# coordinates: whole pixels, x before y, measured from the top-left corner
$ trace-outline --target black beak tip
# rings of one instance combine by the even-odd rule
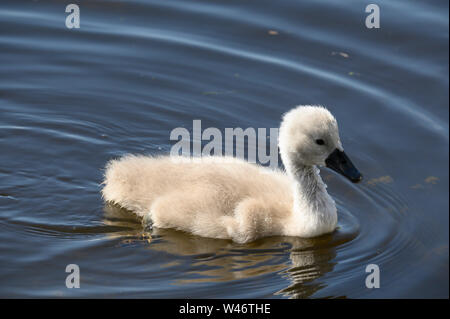
[[[362,181],[363,177],[361,173],[355,168],[353,164],[343,151],[335,149],[328,157],[325,161],[326,166],[344,176],[353,183],[358,183]]]
[[[351,178],[351,181],[354,183],[358,183],[362,181],[363,179],[362,173],[361,175],[360,173],[356,176]]]

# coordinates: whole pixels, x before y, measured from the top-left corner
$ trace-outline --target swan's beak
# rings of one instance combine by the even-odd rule
[[[362,180],[362,176],[360,172],[356,168],[344,152],[337,149],[335,149],[328,157],[325,161],[327,167],[333,170],[346,177],[354,183],[358,183]]]

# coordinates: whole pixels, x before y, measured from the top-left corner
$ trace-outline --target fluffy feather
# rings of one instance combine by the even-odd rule
[[[230,239],[240,243],[248,242],[261,237],[278,235],[308,237],[312,237],[331,232],[336,228],[337,218],[335,203],[326,191],[326,187],[320,177],[317,165],[323,165],[326,158],[336,148],[342,149],[336,121],[329,111],[322,107],[314,106],[300,106],[285,114],[280,127],[279,142],[280,154],[286,168],[286,172],[248,163],[239,159],[228,157],[206,157],[194,159],[127,155],[119,159],[110,161],[107,165],[102,193],[105,200],[119,205],[145,218],[150,218],[154,226],[161,228],[173,228],[206,237]],[[327,142],[326,147],[319,147],[314,141],[319,138]]]

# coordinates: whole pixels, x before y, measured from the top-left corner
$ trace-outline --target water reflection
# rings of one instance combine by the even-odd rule
[[[273,237],[265,238],[246,244],[236,244],[229,240],[207,238],[196,236],[183,232],[170,229],[161,229],[155,228],[147,232],[142,225],[140,219],[129,212],[115,205],[107,204],[104,208],[104,224],[129,229],[108,234],[109,238],[120,238],[122,243],[127,244],[134,241],[146,241],[149,249],[159,251],[187,259],[190,263],[190,270],[185,273],[186,276],[173,282],[179,285],[210,282],[226,282],[260,276],[275,273],[288,280],[288,285],[275,293],[292,298],[303,298],[311,296],[323,286],[319,279],[325,274],[332,271],[336,263],[332,261],[336,256],[336,247],[352,240],[356,235],[355,233],[337,232],[317,238],[305,239],[294,237]],[[170,262],[166,267],[176,267],[178,262]]]

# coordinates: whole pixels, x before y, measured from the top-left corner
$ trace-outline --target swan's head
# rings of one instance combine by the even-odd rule
[[[362,180],[361,175],[344,152],[339,135],[337,122],[333,115],[326,109],[320,106],[300,106],[293,109],[284,115],[280,128],[279,135],[279,145],[281,157],[288,171],[292,172],[303,166],[311,166],[315,165],[328,167],[343,175],[353,182],[358,182]]]

